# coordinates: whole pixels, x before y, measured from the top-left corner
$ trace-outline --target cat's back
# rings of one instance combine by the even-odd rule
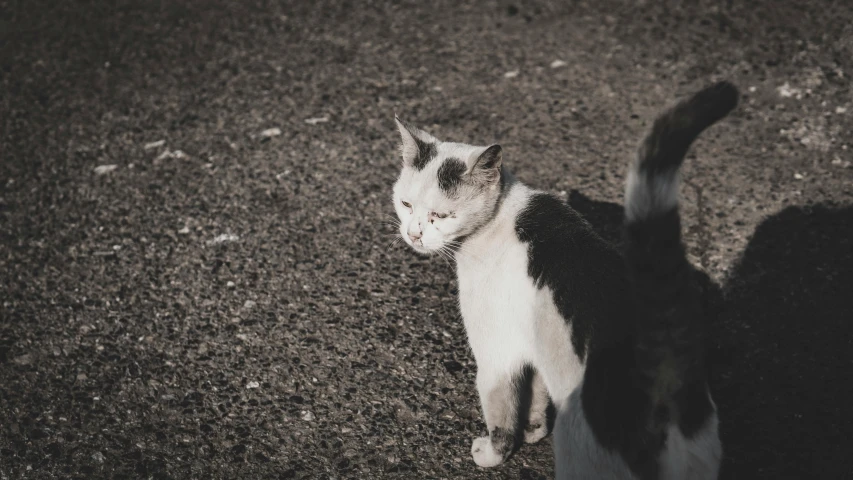
[[[622,337],[627,330],[628,314],[625,298],[628,287],[623,258],[616,248],[597,234],[589,223],[564,200],[543,192],[531,191],[524,207],[517,212],[515,230],[517,238],[527,246],[528,262],[527,274],[538,288],[547,287],[553,292],[553,300],[562,317],[572,324],[572,343],[577,354],[583,359],[591,344],[593,331],[597,340],[611,340]]]

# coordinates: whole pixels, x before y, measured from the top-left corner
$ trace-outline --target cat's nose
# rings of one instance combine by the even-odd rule
[[[422,238],[422,233],[416,232],[418,233],[408,232],[408,235],[410,239],[414,242]]]

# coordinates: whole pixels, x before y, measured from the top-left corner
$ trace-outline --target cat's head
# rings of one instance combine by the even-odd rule
[[[393,189],[393,200],[400,223],[399,229],[403,240],[419,253],[429,254],[457,247],[460,239],[474,232],[493,216],[501,191],[501,170],[502,152],[499,144],[486,147],[440,141],[431,135],[400,120],[395,118],[401,137],[400,153],[402,157],[402,167],[400,175]]]

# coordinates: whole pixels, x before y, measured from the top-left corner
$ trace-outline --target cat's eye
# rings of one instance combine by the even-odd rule
[[[407,208],[411,209],[412,207],[412,206],[409,202],[403,201],[401,201],[402,205]]]
[[[447,218],[449,214],[444,213],[430,212],[429,217],[429,222],[433,224],[435,219],[442,219]]]

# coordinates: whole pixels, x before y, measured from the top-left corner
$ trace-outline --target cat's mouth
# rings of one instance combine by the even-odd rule
[[[419,241],[415,242],[410,242],[409,244],[411,248],[420,254],[429,255],[433,253],[435,249],[430,249],[425,246]]]
[[[415,241],[407,241],[408,245],[417,253],[423,255],[432,255],[436,253],[441,249],[442,245],[437,245],[435,246],[431,244],[424,245],[420,239]]]

